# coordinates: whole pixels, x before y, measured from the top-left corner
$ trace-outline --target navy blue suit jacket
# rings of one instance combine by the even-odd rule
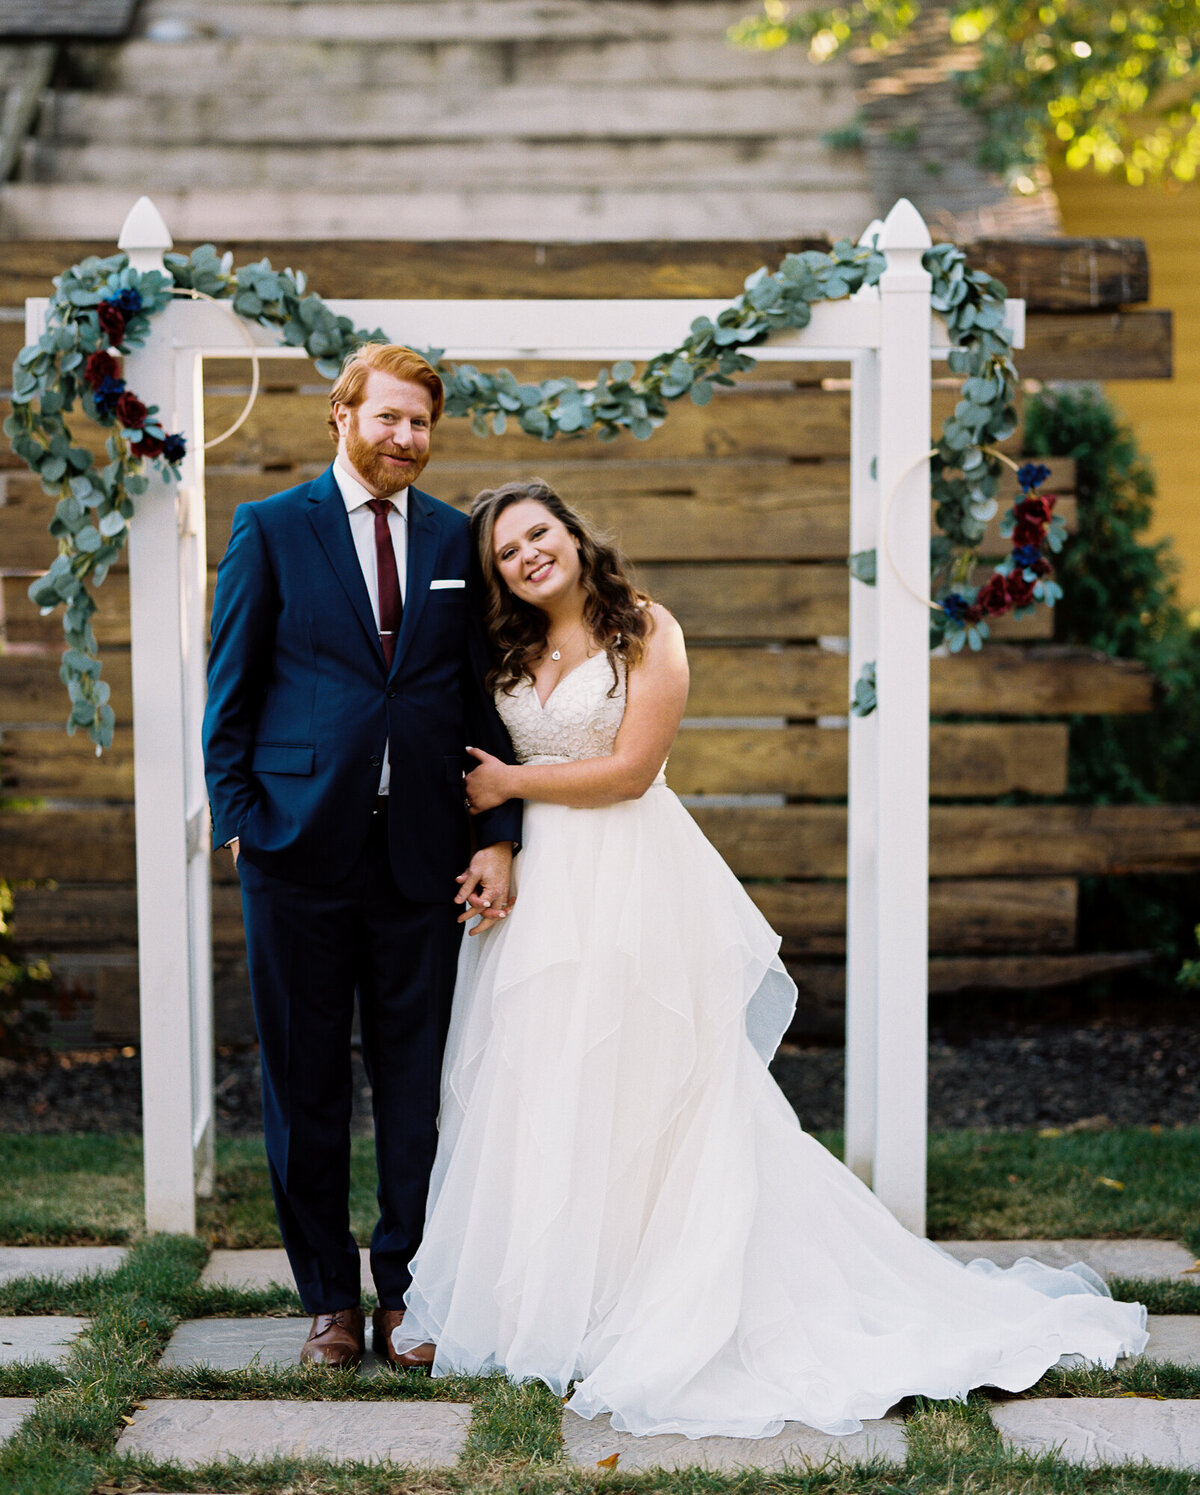
[[[413,487],[408,492],[406,599],[395,657],[388,671],[340,491],[329,468],[320,477],[258,502],[238,506],[215,586],[204,732],[205,767],[217,844],[239,837],[241,854],[271,874],[301,883],[328,884],[346,877],[364,850],[386,745],[390,746],[389,856],[399,891],[414,901],[450,900],[469,858],[469,827],[461,784],[467,743],[509,759],[511,746],[484,686],[486,648],[478,607],[479,585],[466,516]],[[521,805],[513,801],[475,819],[480,844],[520,839]],[[430,588],[432,580],[465,581],[466,586]]]

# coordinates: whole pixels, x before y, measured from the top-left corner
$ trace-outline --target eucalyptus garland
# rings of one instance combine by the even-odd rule
[[[67,732],[85,728],[99,751],[111,744],[115,719],[91,621],[97,607],[88,586],[100,584],[125,544],[136,498],[146,491],[148,462],[166,479],[177,478],[187,438],[164,430],[157,413],[125,386],[118,357],[145,343],[152,319],[179,291],[230,301],[239,315],[275,332],[283,345],[305,348],[320,375],[333,380],[349,352],[366,342],[387,340],[383,331],[358,329],[307,290],[304,275],[262,261],[234,270],[231,257],[206,244],[189,256],[165,254],[163,271],[137,272],[123,254],[87,260],[56,278],[45,333],[17,356],[12,413],[3,426],[15,450],[57,502],[49,527],[58,544],[58,556],[28,594],[45,614],[63,605],[67,646],[59,671],[72,701]],[[680,346],[651,358],[639,375],[631,363],[619,361],[586,385],[564,377],[523,385],[507,370],[489,374],[467,364],[442,367],[442,349],[424,350],[445,381],[447,415],[468,418],[477,435],[500,434],[513,418],[522,430],[544,441],[590,433],[609,441],[625,430],[643,441],[666,419],[669,403],[686,395],[699,406],[757,362],[745,350],[782,329],[804,329],[817,302],[838,300],[879,281],[887,262],[880,249],[842,240],[829,251],[788,254],[774,273],[762,268],[748,278],[743,294],[714,318],[698,317]],[[961,250],[940,244],[923,261],[933,277],[933,304],[951,331],[950,370],[965,377],[962,399],[942,431],[932,469],[939,535],[932,559],[947,605],[935,616],[934,641],[974,627],[973,646],[982,632],[949,597],[964,593],[987,523],[997,510],[1000,463],[984,449],[1016,430],[1011,339],[1003,327],[1005,288],[988,274],[969,270]],[[65,418],[78,403],[89,420],[109,429],[104,467],[74,442]],[[852,573],[866,581],[875,558],[851,557]],[[859,692],[857,710],[867,706],[867,692]]]

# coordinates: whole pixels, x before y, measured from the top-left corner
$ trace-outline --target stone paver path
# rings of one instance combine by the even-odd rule
[[[638,1437],[612,1429],[607,1415],[588,1420],[566,1410],[563,1415],[563,1433],[566,1456],[575,1466],[591,1468],[615,1454],[619,1455],[617,1469],[627,1471],[700,1465],[714,1470],[733,1471],[743,1467],[771,1470],[835,1460],[850,1462],[880,1457],[902,1465],[906,1446],[902,1420],[890,1418],[865,1423],[862,1432],[842,1437],[827,1436],[799,1423],[788,1423],[781,1434],[769,1439],[705,1438],[693,1440],[677,1435]]]
[[[432,1402],[370,1402],[226,1401],[165,1399],[147,1401],[118,1439],[117,1451],[179,1462],[191,1468],[218,1459],[262,1460],[278,1456],[313,1456],[340,1462],[388,1462],[426,1467],[454,1465],[466,1438],[471,1412],[470,1405]]]
[[[1149,1342],[1143,1354],[1147,1360],[1160,1362],[1168,1361],[1187,1366],[1200,1366],[1200,1315],[1151,1315],[1148,1320]]]
[[[1056,1451],[1066,1462],[1090,1466],[1135,1460],[1176,1469],[1200,1470],[1200,1400],[1161,1401],[1137,1398],[1083,1398],[1075,1399],[1033,1399],[992,1406],[992,1417],[1007,1447],[1039,1453]]]
[[[55,1277],[65,1280],[100,1271],[111,1271],[120,1266],[127,1256],[127,1249],[122,1247],[20,1247],[0,1246],[0,1282],[26,1276]]]
[[[278,1284],[293,1289],[294,1282],[285,1251],[281,1249],[214,1250],[200,1278],[200,1286],[223,1286],[259,1289]],[[368,1249],[360,1251],[363,1292],[370,1292],[372,1285]]]
[[[0,1364],[39,1362],[61,1363],[68,1358],[71,1344],[87,1325],[87,1319],[66,1316],[25,1316],[0,1318]]]
[[[311,1324],[311,1318],[259,1318],[213,1318],[185,1321],[178,1326],[163,1354],[160,1364],[165,1368],[184,1368],[201,1365],[220,1370],[240,1370],[255,1366],[264,1368],[293,1367],[298,1364],[300,1352]],[[364,1356],[362,1373],[368,1376],[383,1373],[387,1367],[369,1348]],[[367,1341],[370,1345],[371,1331],[368,1322]]]
[[[15,1397],[11,1398],[0,1398],[0,1445],[12,1436],[18,1429],[26,1417],[32,1412],[36,1405],[36,1399],[25,1397]]]
[[[1195,1264],[1196,1256],[1180,1243],[1160,1240],[1067,1239],[1063,1240],[987,1241],[945,1241],[936,1243],[962,1262],[983,1257],[1004,1268],[1027,1256],[1050,1266],[1065,1267],[1082,1261],[1102,1276],[1158,1278],[1180,1275]]]

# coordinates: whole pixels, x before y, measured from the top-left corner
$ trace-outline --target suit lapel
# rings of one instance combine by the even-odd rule
[[[406,583],[403,616],[392,672],[396,671],[418,627],[420,616],[426,603],[438,553],[440,534],[432,502],[429,497],[414,487],[409,489],[407,511],[407,538]]]
[[[344,501],[330,467],[310,484],[308,517],[318,540],[353,608],[381,665],[383,661],[382,650],[366,584],[351,535]]]
[[[406,582],[403,616],[392,672],[398,667],[419,624],[419,619],[428,598],[430,582],[433,577],[439,546],[440,533],[432,502],[427,495],[411,487],[408,494]]]

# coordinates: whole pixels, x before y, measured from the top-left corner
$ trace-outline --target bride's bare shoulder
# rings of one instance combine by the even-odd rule
[[[682,628],[672,613],[660,603],[648,601],[642,604],[649,618],[650,624],[647,637],[652,638],[657,635],[661,639],[677,639],[681,641],[683,636]]]
[[[659,674],[665,670],[670,673],[680,672],[686,677],[687,667],[687,658],[682,628],[671,612],[659,603],[649,602],[644,605],[649,615],[650,627],[646,636],[643,665],[653,673]]]

